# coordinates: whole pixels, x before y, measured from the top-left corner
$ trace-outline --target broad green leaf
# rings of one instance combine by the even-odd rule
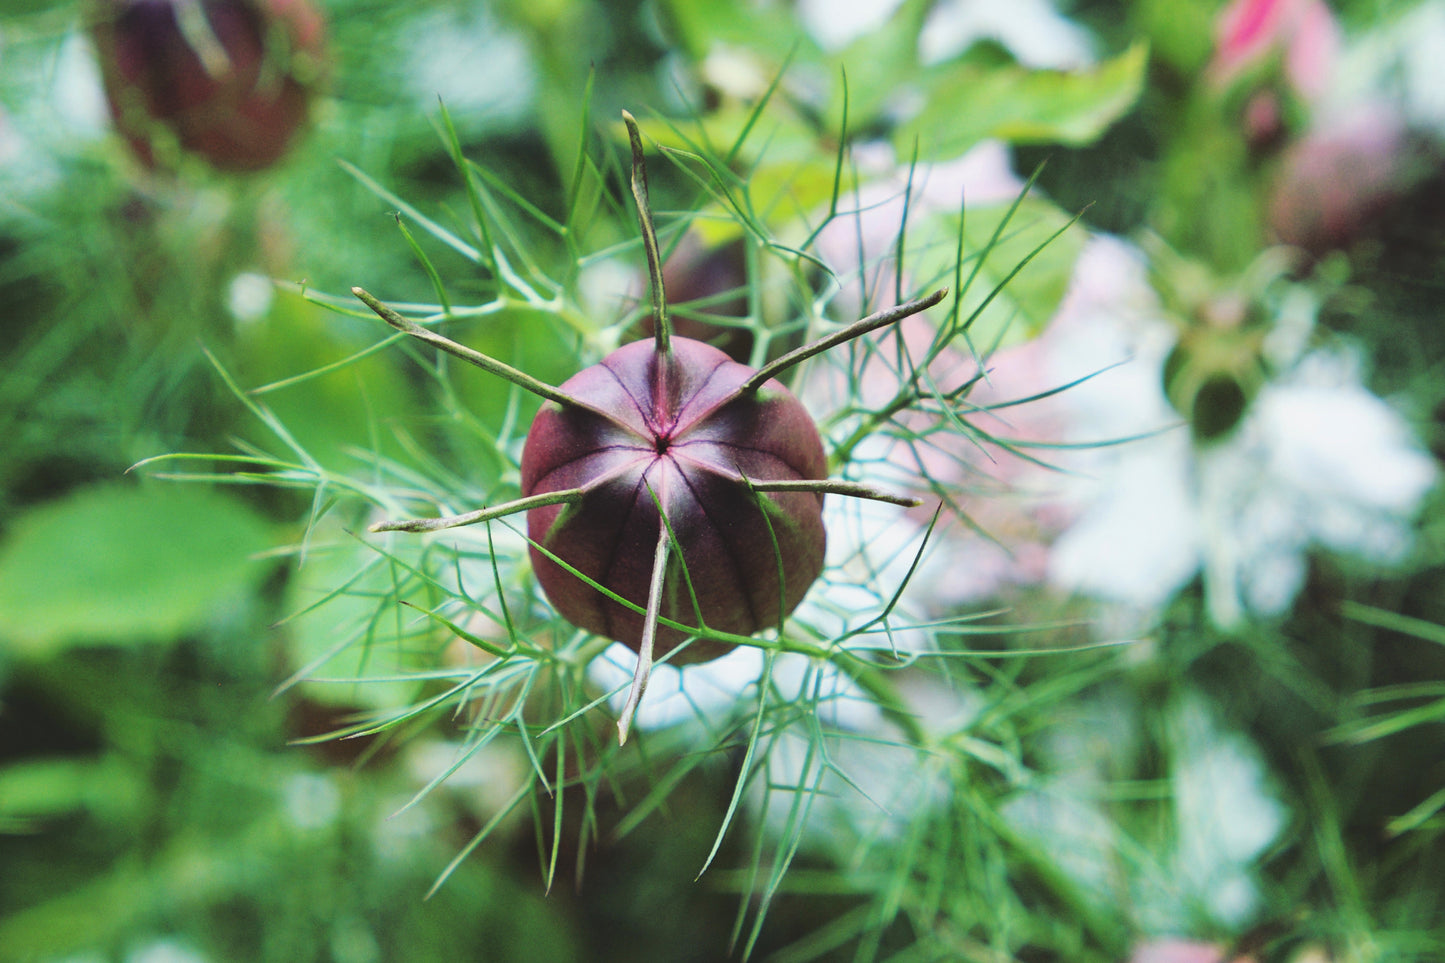
[[[846,71],[848,79],[848,108],[854,129],[869,130],[897,99],[902,91],[911,91],[925,74],[919,63],[920,36],[929,12],[936,5],[930,0],[904,0],[877,30],[870,30],[848,45],[827,68],[835,100],[842,94],[841,85],[837,83],[840,71]],[[841,104],[834,103],[832,117],[840,114]]]
[[[715,45],[720,44],[745,50],[754,55],[762,53],[772,62],[780,62],[796,44],[806,58],[813,59],[819,55],[816,46],[807,33],[801,29],[791,9],[783,5],[742,3],[732,0],[699,3],[694,0],[663,0],[658,11],[669,38],[696,60],[706,57]]]
[[[125,644],[172,639],[199,626],[230,601],[244,596],[266,572],[266,565],[254,558],[271,544],[271,529],[259,515],[236,500],[210,490],[181,485],[137,486],[119,483],[95,486],[31,509],[15,520],[0,547],[0,638],[26,655],[43,656],[70,644]]]
[[[916,139],[920,160],[945,160],[957,157],[982,140],[996,138],[1012,142],[1085,144],[1093,140],[1133,106],[1142,88],[1148,52],[1147,47],[1138,43],[1124,53],[1087,70],[1067,71],[1030,69],[1016,64],[981,64],[971,58],[941,66],[924,78],[925,96],[921,110],[894,130],[893,142],[902,157],[910,154]]]

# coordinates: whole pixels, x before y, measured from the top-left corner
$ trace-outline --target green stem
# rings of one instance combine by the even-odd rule
[[[881,409],[870,414],[834,452],[830,459],[830,467],[835,468],[846,463],[851,457],[853,450],[863,441],[872,435],[877,428],[888,421],[895,415],[911,406],[919,398],[915,387],[916,379],[910,379],[907,387],[900,390],[890,402]]]

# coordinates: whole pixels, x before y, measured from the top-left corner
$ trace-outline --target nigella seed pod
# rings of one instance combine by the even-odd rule
[[[643,605],[651,579],[651,561],[666,514],[676,545],[664,577],[660,616],[744,636],[777,624],[797,606],[822,569],[825,542],[821,492],[759,492],[750,484],[826,479],[826,457],[814,422],[797,398],[774,379],[753,393],[738,390],[755,372],[705,343],[674,337],[669,356],[659,356],[652,341],[632,342],[565,382],[560,389],[589,407],[546,404],[532,424],[521,461],[521,485],[524,496],[578,488],[587,492],[579,502],[533,509],[527,520],[535,572],[551,603],[573,624],[640,650],[645,616],[610,599],[539,551],[538,545],[622,597]],[[686,648],[675,661],[706,661],[730,647],[704,641]],[[678,629],[658,627],[655,653],[665,655],[689,636]]]
[[[109,106],[118,129],[144,164],[152,166],[164,159],[164,139],[225,171],[253,171],[271,166],[283,156],[307,122],[311,96],[322,72],[324,20],[308,0],[101,0],[95,6],[93,33]]]
[[[946,296],[946,290],[881,311],[754,370],[701,341],[672,337],[657,241],[650,214],[640,134],[632,117],[624,112],[633,153],[632,182],[651,280],[655,336],[625,345],[556,388],[407,320],[358,287],[352,292],[394,328],[487,370],[545,399],[522,450],[520,499],[457,516],[378,523],[371,531],[431,532],[526,511],[534,572],[545,594],[561,615],[579,628],[622,642],[638,652],[637,672],[617,726],[623,743],[643,692],[655,657],[692,640],[674,662],[706,661],[730,650],[740,638],[784,623],[822,571],[826,538],[822,518],[823,496],[831,492],[913,506],[917,501],[826,478],[827,461],[816,425],[804,407],[775,377],[807,358],[935,305]]]

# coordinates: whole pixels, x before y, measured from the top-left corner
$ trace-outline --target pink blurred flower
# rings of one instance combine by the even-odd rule
[[[1371,104],[1324,123],[1290,145],[1283,155],[1271,193],[1268,210],[1269,225],[1279,240],[1315,252],[1340,247],[1359,235],[1362,229],[1406,188],[1415,160],[1403,120],[1385,104]]]
[[[929,521],[943,491],[967,514],[967,522],[946,511],[933,535],[929,557],[914,574],[911,595],[930,610],[952,608],[1042,581],[1047,571],[1048,542],[1064,522],[1052,515],[1053,474],[1029,454],[1019,454],[983,435],[1025,443],[1057,440],[1064,426],[1057,405],[1009,403],[1055,388],[1046,347],[1035,340],[998,349],[982,361],[988,374],[981,376],[978,360],[961,341],[945,349],[929,366],[929,381],[942,393],[978,378],[967,394],[966,418],[981,434],[971,436],[943,423],[937,411],[902,410],[891,419],[895,429],[876,434],[855,452],[859,475],[873,485],[922,497],[926,505],[911,512],[911,524],[899,526],[894,508],[875,518],[830,521],[830,531],[846,531],[850,522],[866,526],[856,539],[835,538],[839,545],[856,541],[873,566],[890,557],[906,570],[912,554],[904,547]],[[847,279],[833,306],[843,316],[869,311],[895,287],[893,252],[906,209],[911,251],[951,244],[960,199],[977,206],[1012,203],[1023,187],[1006,146],[989,140],[952,162],[918,165],[912,172],[881,144],[860,151],[860,167],[872,177],[853,199],[857,212],[831,223],[819,236],[819,253]],[[900,334],[910,360],[925,357],[936,334],[937,318],[919,315],[874,339],[873,351],[858,358],[851,373],[824,370],[809,377],[803,397],[817,411],[841,411],[851,406],[884,407],[898,390],[902,376],[893,339]],[[863,303],[860,291],[866,284],[871,303]],[[870,526],[893,526],[891,534]]]
[[[1217,39],[1215,56],[1207,71],[1216,84],[1224,87],[1273,56],[1282,57],[1285,78],[1294,92],[1309,101],[1319,100],[1328,86],[1340,46],[1340,30],[1325,0],[1234,0],[1222,13],[1216,23]]]
[[[1172,938],[1146,940],[1136,945],[1129,959],[1129,963],[1226,963],[1225,951],[1215,944]],[[1253,963],[1253,956],[1242,956],[1235,959],[1232,963]]]

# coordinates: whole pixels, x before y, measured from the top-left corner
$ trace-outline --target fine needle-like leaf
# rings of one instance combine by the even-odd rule
[[[567,195],[567,207],[564,221],[567,237],[572,241],[576,232],[576,219],[578,214],[583,176],[588,167],[588,138],[596,75],[596,66],[589,69],[581,104],[577,154],[570,180]]]
[[[430,899],[469,855],[476,849],[517,806],[531,797],[534,789],[534,784],[530,779],[524,781],[514,794],[471,839],[446,866],[425,894],[424,899]]]
[[[430,619],[439,623],[449,630],[458,638],[489,654],[499,658],[505,658],[512,653],[468,631],[453,621],[434,611],[428,610],[403,599],[400,604],[416,610]]]
[[[841,117],[837,139],[837,144],[830,199],[828,210],[808,237],[799,247],[804,250],[810,249],[822,232],[837,216],[844,164],[848,153],[848,112],[849,98],[846,66],[840,69],[841,99]]]
[[[754,773],[754,764],[768,708],[769,696],[777,652],[769,651],[765,660],[762,674],[758,681],[758,707],[754,717],[745,752],[727,809],[709,852],[697,874],[698,879],[705,873],[719,852],[724,838],[735,816],[747,785]]]
[[[485,259],[477,249],[423,214],[413,206],[347,161],[339,160],[340,166],[376,195],[419,224],[429,233],[474,263],[485,263]]]
[[[432,284],[443,314],[449,317],[452,313],[451,303],[444,284],[437,269],[407,226],[400,211],[394,214],[398,228]]]
[[[496,271],[496,256],[486,213],[474,182],[469,175],[458,134],[446,105],[439,96],[440,115],[445,133],[445,140],[454,165],[460,174],[477,229],[480,246],[478,250],[482,264],[495,275]]]

